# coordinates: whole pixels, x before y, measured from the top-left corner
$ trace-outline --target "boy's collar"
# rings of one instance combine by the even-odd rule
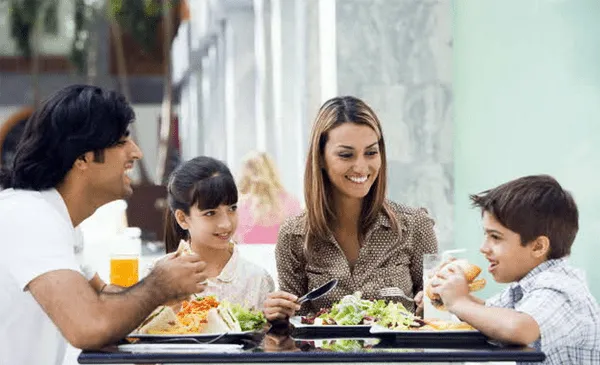
[[[532,283],[534,278],[539,274],[553,267],[566,264],[568,258],[564,257],[563,258],[547,260],[535,267],[520,280],[516,282],[511,285],[512,288],[519,286],[526,290],[528,289],[528,286]]]

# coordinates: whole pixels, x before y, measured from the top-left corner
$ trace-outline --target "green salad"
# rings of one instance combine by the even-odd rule
[[[361,299],[361,293],[357,292],[352,295],[345,296],[339,301],[333,305],[331,309],[323,309],[313,316],[307,316],[302,318],[302,322],[306,324],[325,325],[371,325],[376,323],[384,327],[401,330],[406,329],[415,324],[416,317],[400,303],[382,300],[369,300]]]
[[[267,323],[266,319],[261,311],[256,310],[248,309],[240,305],[226,302],[221,302],[221,306],[227,305],[230,310],[239,322],[242,331],[249,331],[260,330]]]

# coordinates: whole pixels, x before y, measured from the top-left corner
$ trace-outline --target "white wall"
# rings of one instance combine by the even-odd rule
[[[161,104],[137,104],[133,106],[136,116],[136,120],[135,124],[139,145],[144,155],[143,159],[148,170],[151,180],[156,176],[156,169],[158,150],[158,118],[161,112]]]
[[[6,120],[8,118],[14,113],[21,109],[17,106],[3,106],[5,107],[0,107],[0,128]],[[0,82],[0,86],[1,88],[1,84]]]
[[[457,246],[469,248],[471,258],[486,266],[478,250],[483,237],[479,212],[469,206],[468,194],[477,193],[523,175],[546,173],[555,176],[564,187],[572,192],[579,207],[580,229],[572,251],[572,263],[585,269],[593,295],[600,299],[600,270],[597,263],[600,256],[596,249],[600,232],[600,191],[597,184],[600,179],[600,148],[598,144],[600,131],[600,2],[593,0],[563,1],[475,0],[455,1],[455,171],[455,238]],[[490,284],[483,295],[496,292],[500,286]]]

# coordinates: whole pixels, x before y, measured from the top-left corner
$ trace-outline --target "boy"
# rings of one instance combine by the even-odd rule
[[[485,303],[469,294],[468,287],[460,268],[452,265],[433,280],[433,292],[439,294],[448,310],[489,337],[498,341],[532,346],[546,354],[545,364],[600,364],[600,318],[598,304],[589,291],[582,273],[568,265],[566,260],[578,230],[578,209],[570,193],[564,190],[554,178],[546,175],[522,177],[480,194],[471,196],[472,204],[481,209],[485,238],[480,250],[489,262],[488,270],[497,282],[512,284],[505,290]]]

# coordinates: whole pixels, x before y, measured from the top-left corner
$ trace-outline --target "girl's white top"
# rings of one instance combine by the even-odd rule
[[[205,290],[196,296],[203,296],[214,295],[220,301],[225,300],[233,303],[240,304],[247,308],[263,309],[263,305],[268,293],[274,291],[275,287],[273,279],[265,269],[241,257],[237,245],[232,243],[233,250],[232,255],[220,273],[217,277],[208,279]]]
[[[240,256],[237,246],[234,243],[232,256],[217,277],[208,279],[205,291],[198,294],[203,296],[210,295],[215,295],[218,300],[226,300],[233,303],[241,304],[248,308],[262,309],[268,293],[272,292],[275,288],[273,279],[265,269],[247,260]]]

